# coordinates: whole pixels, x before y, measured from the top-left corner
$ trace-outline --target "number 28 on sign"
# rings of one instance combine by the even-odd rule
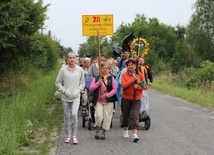
[[[97,34],[97,30],[101,36],[112,35],[113,35],[113,15],[83,15],[82,18],[82,24],[83,36],[96,36]]]

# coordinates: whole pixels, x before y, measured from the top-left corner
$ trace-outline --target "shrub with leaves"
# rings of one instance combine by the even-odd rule
[[[200,68],[195,69],[195,71],[189,78],[186,83],[186,86],[189,88],[193,88],[201,86],[205,84],[211,85],[213,83],[214,79],[214,63],[209,61],[204,61],[200,64]]]

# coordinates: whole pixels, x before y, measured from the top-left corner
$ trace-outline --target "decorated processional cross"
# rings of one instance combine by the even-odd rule
[[[143,58],[144,58],[144,56],[148,54],[149,46],[151,44],[147,43],[147,41],[143,38],[141,38],[141,32],[140,30],[138,37],[139,38],[133,38],[133,40],[130,45],[130,50],[132,57],[136,59]]]

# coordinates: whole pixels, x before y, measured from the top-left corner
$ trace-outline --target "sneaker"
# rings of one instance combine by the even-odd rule
[[[133,134],[134,139],[133,142],[135,142],[139,141],[139,136],[138,138],[137,134]]]
[[[70,136],[69,136],[65,139],[65,143],[70,143],[71,141]]]
[[[124,131],[123,137],[125,138],[129,138],[129,136],[128,131]]]
[[[78,140],[76,136],[72,136],[72,142],[75,146],[76,145],[78,144]]]

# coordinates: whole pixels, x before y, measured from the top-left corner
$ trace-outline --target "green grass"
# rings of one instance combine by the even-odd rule
[[[214,110],[214,92],[210,91],[202,91],[198,89],[189,89],[181,87],[176,86],[178,85],[173,85],[171,82],[170,84],[161,80],[157,80],[156,82],[155,80],[151,87],[152,88],[169,95],[180,98],[193,103],[209,109],[212,110]]]
[[[0,99],[0,146],[0,154],[8,155],[19,154],[35,154],[33,153],[22,152],[20,148],[27,147],[35,149],[41,153],[39,154],[48,154],[49,148],[50,147],[46,147],[50,144],[50,132],[44,132],[41,134],[45,134],[45,139],[44,143],[39,144],[36,142],[37,138],[38,138],[36,134],[39,128],[44,127],[46,128],[46,131],[51,131],[55,127],[61,125],[61,116],[59,113],[61,105],[55,101],[53,95],[56,89],[54,83],[55,83],[56,75],[58,72],[58,68],[47,75],[41,77],[30,83],[26,86],[12,91],[9,96],[5,93],[7,95],[2,95]],[[57,105],[51,114],[49,114],[49,110],[53,103]],[[57,115],[53,117],[52,114]]]

